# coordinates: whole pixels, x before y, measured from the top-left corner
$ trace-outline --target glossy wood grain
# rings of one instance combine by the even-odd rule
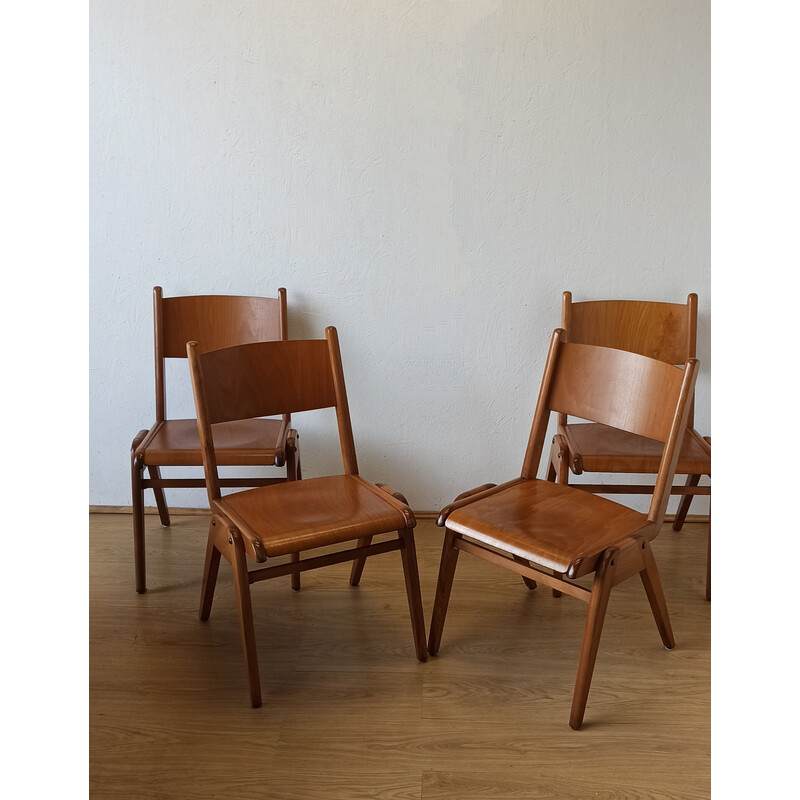
[[[144,538],[145,490],[152,490],[162,526],[170,526],[170,517],[164,489],[203,487],[205,480],[187,476],[162,477],[160,467],[189,467],[203,464],[197,421],[193,419],[170,419],[167,414],[165,368],[166,359],[187,359],[187,342],[194,341],[200,351],[265,340],[288,340],[288,327],[286,290],[279,289],[277,298],[214,295],[165,297],[160,286],[153,289],[154,358],[155,362],[155,424],[138,432],[131,445],[131,482],[136,591],[143,594],[147,588]],[[283,408],[276,412],[281,418],[223,422],[214,427],[218,465],[237,467],[283,467],[283,476],[253,475],[227,476],[223,485],[233,487],[256,486],[300,478],[300,465],[296,433],[290,429],[291,419]]]
[[[143,596],[128,591],[131,563],[129,514],[92,514],[89,519],[89,788],[93,800],[199,800],[213,797],[234,800],[421,800],[587,800],[707,800],[710,796],[710,605],[702,599],[702,578],[695,565],[705,557],[705,525],[689,521],[678,535],[667,525],[651,545],[660,568],[677,644],[667,652],[648,613],[645,591],[637,579],[616,586],[608,606],[586,720],[577,735],[565,723],[587,606],[526,588],[517,575],[462,554],[453,588],[444,649],[438,658],[418,664],[408,632],[407,602],[395,552],[371,558],[358,588],[348,586],[348,563],[305,573],[301,593],[290,592],[285,581],[269,581],[251,587],[264,707],[255,711],[242,701],[247,686],[240,653],[238,619],[230,570],[220,570],[213,612],[206,623],[197,619],[197,603],[209,521],[200,516],[174,516],[172,529],[146,539],[153,587]],[[425,618],[430,619],[444,531],[423,519],[415,530]],[[147,516],[148,528],[159,531],[158,517]]]

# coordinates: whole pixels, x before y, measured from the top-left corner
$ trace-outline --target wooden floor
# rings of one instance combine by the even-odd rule
[[[704,598],[706,524],[692,523],[676,534],[667,525],[654,544],[678,645],[671,653],[663,648],[640,581],[630,580],[613,591],[582,731],[569,729],[568,718],[586,605],[569,597],[554,598],[548,589],[527,590],[514,574],[461,554],[439,656],[421,664],[415,659],[399,554],[391,552],[368,561],[360,587],[348,586],[349,564],[303,574],[303,590],[292,593],[288,577],[252,586],[264,705],[258,710],[249,705],[230,570],[223,560],[211,620],[201,623],[197,613],[207,522],[205,516],[176,516],[170,529],[162,529],[156,516],[147,516],[148,593],[134,592],[131,518],[124,514],[91,514],[90,523],[90,784],[93,799],[211,798],[467,800],[515,798],[691,800],[710,797],[710,604]],[[427,626],[435,587],[443,531],[426,519],[416,529]]]

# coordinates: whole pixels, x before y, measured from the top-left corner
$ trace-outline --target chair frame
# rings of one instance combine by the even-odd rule
[[[193,295],[164,297],[162,287],[156,286],[153,290],[154,350],[155,372],[155,422],[150,428],[140,430],[134,438],[131,447],[132,509],[136,592],[146,593],[145,517],[144,491],[152,488],[161,525],[168,528],[171,522],[164,490],[170,488],[206,488],[205,478],[179,477],[163,478],[160,466],[179,466],[202,467],[202,458],[199,446],[195,451],[181,452],[180,464],[147,463],[147,451],[163,423],[171,421],[167,415],[165,365],[166,359],[186,358],[186,343],[190,340],[209,341],[207,350],[252,341],[263,335],[277,336],[280,340],[288,340],[287,298],[285,288],[278,288],[278,298],[219,295]],[[285,469],[286,477],[227,477],[220,480],[220,485],[226,487],[252,487],[302,479],[297,431],[291,428],[291,416],[283,413],[272,464],[262,464]],[[209,309],[215,324],[203,319],[202,308]],[[265,318],[257,324],[252,322],[253,315],[262,313]],[[299,576],[293,576],[293,588],[299,589]],[[278,312],[276,326],[274,310],[276,304]],[[256,466],[248,459],[247,466]],[[195,420],[182,420],[194,424]]]
[[[551,338],[545,369],[520,477],[499,485],[485,484],[460,495],[440,512],[437,523],[445,532],[434,606],[429,631],[429,654],[438,654],[459,553],[465,552],[521,575],[530,589],[540,583],[551,587],[556,595],[567,594],[588,603],[588,609],[569,721],[570,726],[577,730],[582,726],[603,623],[612,587],[635,575],[640,575],[663,645],[672,650],[675,642],[660,578],[650,545],[662,526],[669,497],[669,490],[679,455],[679,448],[690,413],[697,372],[697,359],[687,359],[682,375],[671,379],[676,402],[669,416],[661,462],[647,515],[642,514],[639,528],[574,559],[565,572],[559,572],[503,549],[494,530],[489,542],[455,529],[450,517],[454,512],[523,483],[534,481],[543,450],[550,414],[577,408],[575,397],[563,386],[559,371],[565,352],[578,348],[619,354],[620,358],[650,363],[649,368],[660,374],[679,369],[638,355],[597,347],[567,343],[564,331],[558,328]],[[599,409],[599,421],[614,419],[613,403]],[[594,572],[591,590],[573,581]],[[581,494],[577,487],[568,487],[577,500]]]
[[[258,389],[269,389],[273,396],[255,404],[241,399],[231,387],[213,387],[206,377],[206,365],[213,358],[234,358],[247,347],[235,347],[203,355],[192,341],[187,346],[209,501],[212,513],[201,590],[200,619],[209,620],[221,557],[232,565],[241,639],[252,706],[259,707],[262,702],[250,587],[253,583],[286,575],[299,576],[300,572],[349,561],[353,562],[350,578],[351,585],[358,585],[365,560],[368,556],[400,550],[416,654],[419,661],[427,660],[426,635],[413,529],[416,521],[403,496],[384,484],[371,484],[359,476],[337,332],[334,327],[325,329],[325,339],[256,344],[247,364],[253,366],[256,356],[281,347],[291,352],[291,372],[273,376],[268,387],[263,381]],[[344,473],[400,514],[404,522],[394,539],[372,543],[373,536],[359,536],[355,547],[300,559],[303,549],[316,549],[319,545],[292,550],[290,562],[248,570],[247,557],[264,564],[270,556],[256,532],[240,528],[227,510],[220,489],[222,482],[218,477],[211,421],[238,418],[251,414],[268,415],[280,408],[289,413],[331,407],[335,408]],[[291,384],[295,381],[308,383],[308,375],[301,377],[312,348],[319,354],[318,345],[325,345],[326,362],[316,358],[317,374],[329,365],[330,377],[325,376],[310,391],[310,400]],[[257,370],[227,367],[229,374],[254,374]],[[306,478],[303,483],[306,488],[317,479]]]
[[[696,357],[698,296],[694,293],[688,294],[686,304],[633,300],[606,300],[573,302],[571,291],[564,291],[562,297],[562,313],[561,328],[565,331],[566,341],[612,347],[638,353],[678,366]],[[711,476],[711,436],[699,436],[694,429],[694,396],[687,423],[687,436],[693,436],[708,453],[708,469],[700,473],[677,473],[687,475],[684,485],[671,485],[668,495],[681,497],[672,525],[674,532],[682,530],[693,496],[711,496],[711,485],[699,485],[703,475]],[[558,414],[557,430],[551,446],[548,479],[568,485],[570,472],[576,476],[584,473],[583,458],[578,448],[570,445],[567,414]],[[588,492],[605,495],[650,495],[653,491],[652,484],[575,483],[569,484]],[[662,340],[655,338],[642,321],[648,311],[657,317],[663,333]],[[705,597],[711,600],[711,521],[709,512],[709,524]],[[640,473],[646,471],[633,467],[614,471]]]

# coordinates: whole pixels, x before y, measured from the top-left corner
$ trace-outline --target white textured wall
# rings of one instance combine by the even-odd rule
[[[317,337],[329,323],[339,327],[361,474],[399,488],[417,511],[437,509],[465,488],[514,477],[520,469],[549,334],[559,324],[561,291],[571,289],[576,300],[609,297],[683,301],[692,290],[700,295],[698,429],[710,434],[709,157],[709,6],[701,0],[481,0],[263,1],[251,0],[102,0],[91,5],[91,505],[129,505],[129,445],[134,434],[154,421],[151,288],[160,284],[168,295],[188,293],[273,294],[279,285],[288,288],[291,337]],[[306,476],[340,468],[334,439],[320,420],[297,417]],[[173,416],[193,415],[187,381],[174,377],[169,410]],[[205,506],[205,493],[185,490],[170,494],[174,505]]]

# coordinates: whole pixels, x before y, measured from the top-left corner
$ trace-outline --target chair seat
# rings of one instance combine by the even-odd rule
[[[280,439],[284,421],[278,419],[250,419],[238,421],[218,423],[211,426],[218,466],[259,466],[270,465],[274,462],[277,448],[285,446]],[[159,422],[141,444],[140,451],[145,465],[158,466],[203,466],[197,423],[195,419],[172,419]]]
[[[409,511],[405,514],[382,496],[382,492],[356,475],[334,475],[257,488],[225,496],[215,502],[216,507],[228,517],[246,537],[261,540],[267,556],[272,557],[413,527],[415,523]]]
[[[599,496],[565,485],[537,479],[516,484],[453,511],[447,518],[447,528],[483,543],[521,557],[562,574],[568,573],[572,565],[598,554],[613,544],[650,526],[646,515]]]
[[[582,471],[654,474],[658,472],[664,445],[659,442],[598,423],[567,424],[564,431],[573,464],[577,458]],[[694,429],[687,429],[681,447],[676,474],[711,475],[711,447]]]

